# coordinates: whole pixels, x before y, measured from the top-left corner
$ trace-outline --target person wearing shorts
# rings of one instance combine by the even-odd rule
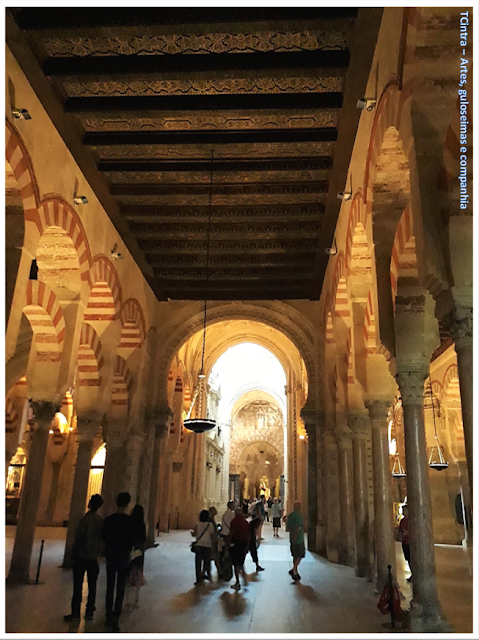
[[[286,523],[286,528],[290,535],[290,548],[293,561],[293,567],[289,572],[293,580],[297,581],[301,578],[298,572],[298,568],[302,558],[306,557],[305,556],[304,531],[304,524],[303,517],[300,510],[301,508],[301,503],[297,500],[294,504],[294,510],[288,515]]]
[[[242,575],[246,586],[247,581],[244,569],[245,558],[249,548],[250,534],[250,527],[244,516],[242,509],[240,508],[235,510],[235,516],[230,525],[230,532],[228,536],[228,540],[230,556],[234,567],[236,581],[232,588],[237,591],[241,589],[239,576]]]

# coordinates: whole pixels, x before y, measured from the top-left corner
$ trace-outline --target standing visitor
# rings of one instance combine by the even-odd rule
[[[298,569],[301,559],[305,557],[304,532],[304,524],[303,517],[300,511],[301,507],[301,503],[298,501],[294,501],[294,511],[288,515],[286,523],[286,528],[290,535],[290,548],[293,561],[293,567],[289,572],[289,573],[295,581],[301,578],[298,572]]]
[[[256,565],[256,570],[257,572],[265,570],[259,564],[257,549],[257,530],[261,523],[260,517],[255,517],[250,521],[249,526],[249,531],[250,535],[249,542],[249,550],[252,558]]]
[[[102,537],[103,519],[96,513],[103,503],[103,498],[98,494],[93,494],[90,499],[88,505],[88,511],[82,518],[77,526],[73,548],[73,594],[71,602],[71,613],[64,616],[64,620],[68,622],[80,619],[80,611],[82,599],[82,589],[85,571],[87,573],[88,589],[88,596],[85,615],[85,620],[92,620],[95,609],[96,591],[99,568],[98,560],[102,547]]]
[[[206,510],[202,510],[199,515],[199,520],[191,533],[197,538],[193,546],[195,551],[195,568],[196,580],[194,584],[197,586],[204,582],[205,579],[211,580],[211,574],[210,570],[211,560],[211,541],[213,533],[213,525],[210,521],[210,513]]]
[[[279,538],[279,529],[281,526],[282,509],[280,507],[278,500],[278,498],[274,498],[271,509],[272,520],[274,536]]]
[[[125,512],[132,498],[128,492],[123,492],[118,494],[116,502],[117,506],[117,511],[109,516],[104,520],[103,537],[105,544],[106,569],[107,575],[106,602],[106,616],[107,624],[115,632],[120,632],[119,621],[122,610],[126,581],[129,569],[130,555],[134,542],[135,531],[132,517]],[[116,581],[116,597],[114,607],[113,606],[115,583]]]
[[[260,525],[257,532],[257,537],[258,541],[265,540],[262,536],[262,530],[265,517],[265,509],[264,507],[266,498],[264,494],[262,494],[259,500],[256,502],[252,512],[252,517],[259,517],[261,521]]]
[[[230,525],[230,533],[228,537],[229,549],[231,559],[233,563],[236,581],[232,588],[237,591],[241,589],[239,578],[242,574],[246,586],[247,580],[244,568],[245,557],[249,546],[250,534],[250,530],[249,525],[244,516],[242,509],[236,509],[235,516]]]
[[[411,571],[410,564],[410,540],[408,518],[408,508],[407,504],[403,504],[402,510],[403,516],[399,524],[399,534],[402,545],[403,552],[405,559],[408,563],[409,568]],[[412,574],[407,578],[407,582],[412,582]]]
[[[143,574],[144,570],[144,557],[146,537],[146,527],[144,519],[144,510],[142,506],[137,504],[133,509],[131,515],[134,527],[134,536],[133,549],[130,556],[129,579],[129,584],[135,588],[135,594],[134,607],[139,607],[139,597],[140,589],[145,583]]]
[[[209,508],[210,523],[211,522],[214,529],[211,538],[211,558],[214,562],[217,570],[218,580],[222,580],[222,572],[219,549],[219,539],[218,526],[216,522],[215,518],[217,514],[217,509],[213,506]]]
[[[263,506],[266,521],[269,522],[269,505],[267,500],[265,499]]]

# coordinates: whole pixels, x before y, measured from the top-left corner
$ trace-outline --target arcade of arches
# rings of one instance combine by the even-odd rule
[[[207,385],[201,384],[204,302],[199,298],[159,300],[130,250],[101,202],[99,185],[89,182],[43,104],[15,53],[6,48],[6,413],[5,460],[7,523],[17,525],[7,584],[26,583],[30,576],[35,526],[67,527],[63,564],[69,567],[75,529],[91,493],[102,492],[104,516],[113,511],[116,494],[123,489],[145,508],[149,546],[154,546],[155,529],[192,528],[201,509],[214,505],[221,514],[229,497],[239,502],[264,494],[281,497],[286,511],[300,499],[305,517],[308,550],[334,563],[350,566],[366,582],[374,562],[378,588],[386,581],[388,564],[395,568],[395,537],[402,503],[409,503],[413,597],[410,620],[412,631],[450,631],[438,599],[434,543],[472,547],[473,428],[472,373],[472,205],[462,195],[472,188],[469,172],[464,190],[457,178],[461,170],[459,140],[468,156],[473,135],[461,138],[459,114],[466,113],[471,133],[472,112],[463,109],[457,95],[459,8],[385,9],[382,14],[373,60],[368,71],[365,94],[376,97],[374,109],[361,111],[344,181],[336,190],[352,192],[340,203],[336,219],[324,218],[323,228],[335,237],[317,297],[290,299],[214,299],[208,302],[204,369]],[[225,400],[215,366],[229,349],[248,343],[262,348],[275,358],[284,376],[283,389],[271,389],[267,380],[238,388]],[[184,429],[185,418],[216,417],[217,428],[200,435]],[[11,105],[29,108],[31,120],[13,118]],[[75,206],[73,195],[85,194],[89,205]],[[289,293],[294,288],[293,269],[287,275]],[[448,462],[442,471],[428,463]]]

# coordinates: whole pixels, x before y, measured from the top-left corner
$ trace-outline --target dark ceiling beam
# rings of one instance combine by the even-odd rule
[[[270,183],[266,182],[237,184],[233,183],[225,183],[214,185],[212,191],[213,195],[231,195],[260,193],[264,195],[275,194],[325,194],[328,189],[328,181],[301,181],[299,182],[286,182]],[[129,183],[113,183],[110,187],[111,194],[117,196],[153,196],[174,194],[179,195],[208,195],[210,191],[210,184],[164,183],[160,184],[148,183],[133,184]],[[142,205],[132,205],[132,208],[137,208]],[[129,206],[122,206],[122,211]]]
[[[293,239],[273,240],[225,240],[215,241],[210,244],[210,256],[236,255],[239,251],[244,255],[270,255],[277,254],[281,255],[317,251],[317,242],[316,238],[298,240]],[[205,256],[207,247],[206,240],[185,240],[164,241],[157,239],[155,240],[142,240],[142,247],[146,255],[150,256],[158,253],[179,255],[196,255]]]
[[[135,239],[129,231],[127,223],[121,215],[118,204],[109,192],[104,179],[98,171],[95,160],[88,149],[84,147],[79,136],[74,128],[70,117],[64,113],[63,109],[28,45],[24,36],[18,28],[8,8],[6,14],[6,36],[7,44],[39,100],[73,157],[116,229],[120,237],[144,275],[149,285],[159,300],[165,299],[152,270]]]
[[[212,144],[216,145],[229,144],[247,144],[315,142],[334,142],[337,138],[337,129],[333,127],[310,128],[293,129],[231,130],[215,131],[207,130],[201,131],[181,130],[177,131],[127,132],[116,131],[110,132],[86,132],[83,139],[84,144],[93,146],[114,145],[177,145]]]
[[[310,295],[311,300],[318,300],[320,297],[329,257],[324,251],[332,245],[342,200],[338,200],[337,193],[344,191],[347,185],[349,167],[360,118],[362,111],[356,107],[358,99],[364,97],[370,72],[372,66],[376,44],[383,13],[383,8],[359,8],[354,34],[354,40],[351,49],[351,62],[345,80],[344,100],[339,123],[335,155],[332,169],[329,178],[329,188],[321,237],[314,272],[313,284]]]
[[[202,55],[195,54],[144,56],[127,55],[123,56],[67,57],[50,57],[44,62],[43,69],[46,76],[82,76],[89,75],[97,78],[102,75],[112,76],[136,74],[144,76],[150,74],[183,74],[215,72],[282,70],[283,75],[289,71],[308,69],[317,71],[316,76],[344,75],[349,63],[350,55],[348,50],[319,50],[315,51],[244,53],[236,55],[229,53]]]
[[[295,110],[340,108],[342,104],[342,93],[338,92],[322,93],[311,93],[238,94],[220,95],[151,96],[71,97],[66,99],[65,106],[66,111],[72,113],[92,112],[101,113],[122,113],[133,112],[140,113],[164,111],[172,112],[177,111],[212,111],[235,110],[254,111],[261,110],[279,110],[288,109]]]
[[[296,240],[316,238],[321,226],[315,222],[306,222],[299,226],[282,223],[275,223],[268,226],[254,223],[229,225],[224,225],[212,231],[211,243],[219,240],[233,243],[238,233],[243,240],[259,242],[263,240],[269,240],[280,241],[284,239],[289,240]],[[175,242],[179,240],[189,242],[202,240],[206,238],[207,232],[207,224],[202,225],[197,223],[190,225],[183,224],[183,226],[169,224],[153,225],[148,229],[141,225],[130,224],[141,246],[144,240],[156,241],[157,240]]]
[[[226,160],[222,159],[214,162],[214,172],[273,171],[328,170],[333,162],[330,156],[320,156],[318,157],[298,157],[249,160]],[[158,160],[128,160],[124,161],[118,160],[113,161],[99,160],[98,169],[103,172],[196,172],[211,172],[211,161],[206,159],[203,161],[175,161],[171,162]]]
[[[191,7],[169,7],[161,8],[149,6],[139,11],[137,7],[107,7],[72,8],[52,7],[13,9],[21,29],[36,30],[48,30],[55,29],[67,31],[84,27],[104,27],[138,25],[184,25],[197,23],[206,24],[266,22],[265,28],[271,29],[274,24],[281,22],[321,21],[355,18],[357,14],[357,8],[279,7],[210,7],[201,8]]]
[[[239,255],[232,255],[227,257],[215,258],[210,257],[208,265],[212,268],[219,268],[223,269],[228,268],[236,269],[241,268],[260,268],[275,267],[287,269],[310,267],[314,257],[314,252],[308,253],[304,252],[299,254],[283,255],[274,255],[267,257],[262,257]],[[206,257],[198,256],[194,257],[182,256],[181,259],[173,256],[168,257],[164,255],[151,254],[149,259],[150,263],[154,269],[180,269],[184,270],[201,268],[206,266]]]

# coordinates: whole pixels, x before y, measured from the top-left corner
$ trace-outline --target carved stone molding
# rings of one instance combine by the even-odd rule
[[[429,373],[428,368],[424,367],[410,371],[399,369],[396,377],[401,394],[402,402],[403,406],[407,404],[419,404],[422,406],[424,403],[424,384]]]
[[[457,346],[472,346],[473,336],[473,308],[457,307],[455,313],[451,319],[450,325],[450,330],[453,338]]]
[[[371,434],[371,426],[369,413],[365,412],[360,412],[356,413],[348,413],[347,417],[347,421],[348,425],[351,430],[353,439],[367,439]]]
[[[31,401],[30,405],[33,411],[35,422],[39,427],[44,429],[48,428],[54,417],[56,413],[60,411],[61,406],[54,402],[46,401]]]

